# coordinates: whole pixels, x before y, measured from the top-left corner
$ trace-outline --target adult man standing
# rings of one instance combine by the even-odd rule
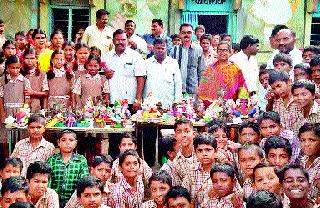
[[[241,50],[240,52],[235,54],[230,57],[230,61],[231,61],[238,65],[238,66],[242,71],[242,73],[245,79],[248,89],[249,92],[253,92],[257,91],[258,78],[259,74],[259,70],[257,61],[255,57],[259,49],[259,40],[256,38],[250,35],[245,35],[240,42],[240,46]]]
[[[151,28],[152,34],[144,34],[142,38],[147,42],[147,46],[149,51],[148,58],[152,56],[153,54],[153,44],[154,40],[158,38],[165,39],[167,42],[167,53],[169,53],[173,46],[172,43],[171,38],[169,37],[164,33],[163,22],[161,19],[153,19],[152,22]]]
[[[182,88],[181,73],[178,64],[176,60],[166,55],[166,51],[167,45],[165,39],[156,39],[154,42],[154,56],[146,60],[146,66],[148,66],[147,70],[147,74],[145,86],[145,91],[144,97],[146,97],[149,93],[153,93],[159,100],[164,108],[168,108],[175,102],[181,100],[182,96]]]
[[[170,56],[178,60],[178,63],[180,68],[182,80],[182,89],[183,93],[195,94],[201,77],[201,73],[205,66],[204,61],[203,51],[200,45],[196,44],[197,45],[192,45],[192,39],[193,29],[191,24],[184,23],[180,27],[180,35],[182,39],[182,45],[177,46],[171,51]]]
[[[108,25],[107,27],[108,22],[108,18],[109,12],[103,9],[101,9],[96,12],[96,24],[91,26],[87,27],[84,33],[81,41],[86,44],[90,47],[95,46],[101,50],[101,54],[103,54],[111,50],[112,48],[112,30]]]
[[[288,54],[291,58],[293,62],[292,61],[292,66],[294,66],[303,62],[302,56],[302,52],[298,49],[295,46],[296,36],[295,32],[290,29],[282,29],[275,35],[275,39],[277,44],[277,49],[270,58],[267,63],[267,68],[274,68],[273,65],[273,59],[275,55],[281,53]]]
[[[144,77],[146,74],[144,61],[141,55],[137,52],[132,49],[127,47],[127,38],[126,33],[121,29],[117,29],[113,34],[113,44],[116,47],[102,57],[102,61],[106,62],[108,68],[113,71],[109,77],[108,75],[109,80],[110,92],[110,103],[113,104],[119,100],[128,99],[129,103],[129,107],[134,111],[138,110],[141,106],[143,89],[144,89]]]
[[[141,54],[147,54],[148,52],[147,44],[146,41],[137,35],[135,33],[136,25],[134,21],[132,20],[127,20],[125,23],[125,30],[127,37],[128,41],[128,45],[131,49],[135,50]]]

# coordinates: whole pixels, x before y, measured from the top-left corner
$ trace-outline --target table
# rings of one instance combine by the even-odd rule
[[[135,125],[128,125],[124,128],[111,128],[109,125],[104,128],[91,128],[71,127],[47,127],[46,130],[48,132],[58,132],[64,129],[71,129],[78,133],[100,133],[104,134],[119,133],[134,132],[135,130]],[[28,129],[25,127],[18,127],[6,126],[6,128],[8,132],[8,143],[9,155],[11,155],[12,151],[12,142],[17,140],[18,135],[17,134],[21,131],[25,131]]]

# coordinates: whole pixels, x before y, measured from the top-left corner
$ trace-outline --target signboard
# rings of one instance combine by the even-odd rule
[[[63,5],[78,6],[89,6],[89,0],[52,0],[50,1],[51,5]]]
[[[184,11],[202,11],[221,12],[227,12],[231,11],[232,5],[232,0],[185,0],[185,4]]]

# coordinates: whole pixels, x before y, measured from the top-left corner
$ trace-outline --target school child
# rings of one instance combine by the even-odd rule
[[[45,162],[48,158],[54,154],[55,148],[53,144],[47,141],[43,137],[45,130],[46,120],[42,115],[38,114],[31,115],[28,121],[27,131],[28,131],[29,138],[23,139],[16,143],[15,147],[12,154],[11,153],[11,158],[20,158],[23,164],[23,168],[21,173],[22,177],[26,175],[27,169],[30,164],[36,161],[41,161]]]
[[[154,172],[150,178],[149,177],[149,182],[148,186],[151,193],[151,200],[147,201],[142,204],[142,208],[155,208],[166,207],[165,204],[165,199],[166,195],[172,186],[172,179],[170,175],[165,171],[159,170],[161,171]]]
[[[29,202],[16,202],[12,204],[8,207],[11,208],[35,208],[33,204]]]
[[[237,183],[235,171],[232,165],[228,164],[221,163],[217,163],[213,165],[210,171],[210,177],[212,181],[212,187],[210,191],[213,193],[206,193],[205,199],[201,207],[220,208],[220,207],[237,208],[243,207],[243,201],[241,197],[241,193],[236,188]]]
[[[62,46],[64,42],[64,37],[62,31],[59,29],[55,30],[50,36],[50,40],[51,44],[50,48],[54,51],[57,50],[61,50],[62,48]]]
[[[272,165],[265,163],[260,163],[254,167],[253,172],[253,186],[255,190],[264,190],[269,191],[280,196],[281,192],[281,187],[278,176],[277,177],[277,172],[276,168]]]
[[[103,185],[103,190],[102,195],[103,193],[102,199],[102,203],[106,205],[107,204],[109,203],[111,190],[114,184],[110,182],[112,169],[112,164],[113,160],[111,156],[109,155],[106,156],[102,155],[98,155],[94,157],[89,169],[90,169],[90,175],[95,177],[101,180],[101,182]],[[66,205],[65,208],[81,208],[81,205],[77,199],[77,192],[75,191]]]
[[[27,38],[24,32],[22,31],[18,31],[20,32],[15,33],[15,41],[16,51],[16,55],[20,58],[21,58],[27,46]]]
[[[309,65],[305,64],[298,64],[294,66],[294,81],[297,81],[302,79],[306,80],[310,80],[311,78],[311,69]]]
[[[138,154],[135,150],[130,149],[120,154],[119,159],[119,168],[122,173],[123,177],[121,177],[120,181],[114,185],[111,194],[111,204],[110,202],[111,207],[121,207],[132,208],[141,207],[144,196],[144,187],[143,183],[142,178],[139,173],[140,165],[141,167],[141,162],[140,158]]]
[[[320,54],[320,48],[317,46],[307,46],[309,47],[305,47],[303,51],[302,58],[303,56],[303,62],[309,64],[312,59],[316,56]]]
[[[90,49],[88,45],[81,43],[79,43],[75,45],[76,58],[76,62],[73,68],[73,70],[75,74],[75,78],[78,78],[80,75],[85,74],[86,74],[86,70],[84,66],[86,63],[89,57],[90,53]]]
[[[73,152],[77,145],[77,136],[74,131],[69,129],[64,129],[61,133],[57,141],[60,152],[51,156],[48,161],[52,169],[52,174],[49,183],[48,187],[53,189],[59,194],[60,207],[63,208],[66,204],[70,198],[76,188],[77,183],[80,179],[88,174],[88,167],[86,158],[82,155]]]
[[[22,171],[23,165],[22,161],[18,158],[6,158],[0,165],[0,190],[2,186],[2,182],[7,179],[11,177],[18,176],[20,176]]]
[[[310,61],[311,75],[311,81],[312,79],[315,83],[317,87],[319,89],[320,85],[320,56],[316,56]],[[318,90],[316,92],[316,98],[319,99],[320,95],[319,91],[320,90]]]
[[[179,207],[188,208],[192,208],[191,199],[190,195],[187,189],[181,186],[173,186],[169,191],[166,196],[165,201],[168,208],[174,208]]]
[[[271,192],[264,190],[260,190],[258,191],[254,191],[250,196],[247,201],[246,206],[246,208],[258,208],[256,207],[263,208],[271,208],[269,207],[276,208],[282,208],[284,207],[282,202],[280,198],[275,194]]]
[[[48,84],[49,88],[48,99],[48,108],[51,109],[56,109],[67,108],[72,105],[71,104],[71,90],[73,83],[74,73],[68,68],[67,67],[66,69],[64,52],[61,50],[57,50],[52,53],[50,64],[51,62],[51,67],[49,71],[47,73]]]
[[[93,54],[94,54],[100,57],[101,59],[101,50],[95,46],[91,46],[93,47],[90,47],[90,53]]]
[[[29,186],[29,191],[30,201],[34,204],[36,208],[41,208],[45,207],[52,208],[59,208],[59,198],[57,193],[52,189],[48,188],[48,184],[50,177],[51,173],[51,168],[48,163],[44,162],[37,161],[33,163],[28,167],[27,172],[26,178]]]
[[[259,146],[252,144],[246,144],[239,148],[238,150],[238,154],[240,170],[240,177],[242,181],[242,185],[245,199],[246,197],[247,199],[252,192],[253,190],[253,168],[258,164],[264,161],[264,152]]]
[[[311,197],[308,197],[308,192],[311,187],[310,186],[309,179],[309,175],[307,171],[302,167],[299,165],[295,164],[291,164],[286,166],[278,173],[278,175],[279,179],[282,186],[282,188],[286,197],[283,201],[284,207],[299,208],[310,208],[317,207],[315,201],[315,199]]]
[[[66,64],[68,68],[73,69],[74,65],[76,64],[75,53],[75,44],[71,41],[66,41],[62,46],[62,48],[64,52],[65,56]]]
[[[121,135],[119,142],[119,146],[120,154],[125,152],[127,150],[136,150],[137,148],[137,139],[130,133],[125,133]],[[152,174],[152,170],[144,160],[140,159],[141,163],[140,170],[139,168],[139,173],[142,177],[145,184],[148,184],[148,181]],[[112,169],[112,177],[111,182],[115,183],[119,182],[123,176],[119,165],[119,158],[118,158],[113,162]]]
[[[173,161],[174,172],[174,176],[177,177],[176,182],[180,181],[182,182],[184,178],[191,170],[192,165],[198,162],[197,158],[194,151],[193,144],[193,140],[195,136],[195,131],[194,133],[192,121],[185,119],[180,119],[175,121],[174,128],[174,133],[175,131],[174,137],[177,141],[177,143],[179,147],[179,151]],[[177,184],[180,185],[182,184]]]
[[[109,208],[109,207],[103,204],[102,205],[103,191],[104,187],[100,180],[100,179],[97,178],[93,176],[87,176],[79,180],[77,187],[77,194],[78,200],[81,205],[82,208]]]
[[[303,112],[303,116],[304,116],[306,122],[311,123],[319,123],[320,121],[320,109],[319,105],[317,101],[315,101],[315,96],[316,86],[312,81],[306,80],[299,80],[294,83],[291,90],[294,98]]]
[[[217,162],[226,163],[233,163],[235,162],[235,158],[232,152],[236,152],[239,147],[241,147],[241,145],[232,141],[229,140],[227,135],[228,131],[227,126],[224,122],[218,121],[209,128],[208,132],[212,134],[213,134],[214,138],[216,138],[217,144],[217,151],[216,156]]]
[[[275,54],[273,61],[274,70],[278,71],[282,71],[288,73],[290,80],[293,81],[294,79],[294,75],[293,71],[292,60],[290,56],[286,54],[280,53],[276,55]]]
[[[93,54],[91,54],[88,59],[85,65],[85,68],[87,73],[79,76],[75,82],[72,92],[75,94],[73,103],[73,106],[77,106],[77,102],[79,107],[80,106],[84,106],[89,98],[91,97],[93,99],[98,97],[105,98],[103,99],[106,105],[110,105],[110,92],[109,87],[108,80],[105,76],[98,73],[101,67],[101,59],[97,56]]]
[[[49,90],[48,83],[45,73],[39,70],[37,66],[36,52],[34,48],[30,47],[25,49],[23,54],[22,56],[24,64],[21,73],[24,76],[30,81],[30,89],[25,90],[25,94],[26,96],[30,96],[30,108],[32,113],[37,112],[42,109],[46,108],[45,104],[47,103],[48,91]],[[43,104],[41,107],[41,103]]]
[[[5,60],[9,58],[11,56],[16,55],[16,48],[15,43],[11,40],[6,40],[2,47],[2,56],[4,59]]]
[[[11,177],[5,180],[3,184],[2,185],[1,192],[1,196],[0,207],[3,208],[9,208],[10,205],[16,202],[28,202],[29,198],[29,190],[28,185],[25,179],[21,176],[14,176],[16,177]]]
[[[304,154],[304,155],[301,160],[302,165],[308,173],[309,175],[309,182],[311,183],[310,196],[314,197],[318,196],[320,187],[319,183],[320,181],[320,175],[319,171],[320,167],[320,124],[318,123],[314,124],[306,123],[300,128],[299,132],[299,136],[301,149]]]
[[[173,46],[180,45],[181,45],[182,42],[181,37],[179,34],[175,34],[171,36],[172,41],[173,45]]]
[[[198,164],[193,164],[189,173],[183,178],[182,186],[186,188],[189,192],[191,197],[192,202],[197,208],[203,201],[204,192],[203,191],[205,187],[211,185],[210,176],[210,172],[212,165],[215,161],[215,156],[217,149],[217,142],[216,138],[212,135],[208,133],[200,133],[195,136],[193,143],[195,154],[199,162]]]
[[[265,112],[266,110],[267,103],[267,99],[266,97],[271,88],[269,84],[269,76],[270,70],[268,69],[262,68],[262,70],[260,65],[259,78],[259,83],[261,83],[257,86],[259,86],[258,95],[258,102],[257,104],[260,110],[261,111]]]
[[[260,147],[264,148],[265,142],[272,136],[279,136],[284,138],[288,140],[292,148],[292,153],[291,162],[298,162],[301,156],[299,141],[297,137],[292,131],[288,130],[284,130],[280,122],[280,117],[278,113],[270,111],[262,113],[258,118],[257,123],[258,124],[261,136]]]
[[[3,122],[6,117],[10,116],[14,116],[16,112],[22,108],[24,104],[30,104],[30,97],[25,95],[25,90],[30,89],[30,81],[26,78],[20,73],[21,67],[20,59],[15,55],[8,58],[5,63],[6,68],[5,75],[5,84],[0,86],[0,116]]]
[[[239,130],[239,143],[242,144],[242,145],[246,143],[251,144],[256,144],[258,145],[260,141],[260,133],[258,125],[255,123],[249,123],[243,122],[240,127]]]
[[[272,71],[269,76],[269,83],[272,89],[272,93],[274,93],[274,101],[267,104],[271,106],[271,110],[276,112],[280,114],[281,123],[284,129],[293,131],[296,135],[300,127],[303,123],[304,118],[300,108],[294,99],[291,90],[292,83],[287,73],[282,71]]]
[[[160,170],[166,171],[171,177],[172,179],[172,186],[175,186],[179,184],[182,184],[182,181],[179,181],[179,178],[174,175],[174,170],[173,161],[175,157],[176,157],[179,150],[179,148],[176,139],[171,136],[166,136],[161,139],[159,147],[162,154],[167,160],[166,163],[163,164]]]
[[[269,164],[274,166],[279,170],[283,168],[286,164],[290,163],[292,155],[292,148],[289,141],[287,139],[277,136],[271,136],[265,143],[263,148],[265,151],[265,155],[266,159]]]

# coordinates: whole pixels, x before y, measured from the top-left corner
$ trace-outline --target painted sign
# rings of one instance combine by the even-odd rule
[[[184,11],[206,11],[223,12],[230,11],[232,3],[232,0],[185,0],[185,4]]]

